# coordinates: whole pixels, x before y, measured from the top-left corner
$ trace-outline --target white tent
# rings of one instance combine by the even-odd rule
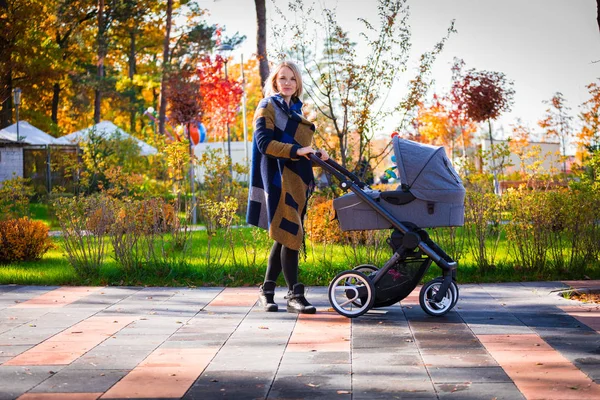
[[[46,133],[25,121],[19,121],[19,138],[22,143],[33,145],[52,145],[57,144],[55,138]],[[13,142],[17,142],[17,125],[16,123],[0,130],[0,139],[4,139]]]
[[[75,144],[87,140],[91,131],[104,138],[109,139],[114,136],[119,136],[122,138],[126,138],[134,140],[138,145],[140,149],[140,155],[145,156],[151,155],[157,153],[157,149],[142,141],[130,135],[109,121],[102,121],[97,124],[84,129],[61,137],[55,140],[57,144]]]

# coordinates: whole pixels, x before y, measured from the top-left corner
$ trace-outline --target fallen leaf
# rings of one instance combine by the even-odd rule
[[[316,388],[317,388],[321,385],[310,383],[308,383],[307,386],[313,387]]]
[[[339,390],[338,389],[337,394],[349,394],[353,392],[349,391],[343,390]]]
[[[261,329],[268,330],[269,328],[265,326],[259,326],[258,329]]]

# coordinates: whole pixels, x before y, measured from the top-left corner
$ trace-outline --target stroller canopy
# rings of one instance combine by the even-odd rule
[[[392,141],[401,185],[397,190],[406,190],[406,186],[416,198],[426,201],[463,204],[465,192],[462,182],[447,156],[443,147],[433,146],[402,139],[395,136]]]

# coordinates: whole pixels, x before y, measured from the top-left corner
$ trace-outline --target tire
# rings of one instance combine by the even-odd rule
[[[428,314],[432,316],[443,316],[455,306],[458,299],[458,288],[455,282],[452,281],[444,298],[439,303],[435,303],[433,300],[440,288],[443,282],[443,278],[435,278],[424,285],[421,289],[419,296],[419,302],[422,309]]]
[[[355,318],[365,313],[371,309],[375,300],[375,289],[373,283],[366,275],[359,271],[350,270],[341,272],[331,281],[328,291],[328,295],[330,303],[333,309],[339,314],[349,318]]]
[[[370,274],[379,270],[375,265],[367,264],[362,264],[353,268],[353,271],[358,271],[363,273],[364,275],[369,276]]]
[[[353,271],[357,271],[362,273],[368,277],[371,278],[371,274],[379,270],[375,265],[367,264],[362,264],[353,268]],[[361,307],[362,305],[360,299],[352,303],[357,307]]]

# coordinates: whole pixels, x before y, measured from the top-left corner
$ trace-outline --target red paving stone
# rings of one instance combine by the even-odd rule
[[[309,352],[313,351],[328,352],[349,352],[351,343],[351,324],[349,319],[331,311],[323,312],[321,311],[316,314],[311,315],[307,314],[300,314],[288,344],[286,351],[291,352]]]
[[[59,308],[79,300],[95,292],[102,290],[104,287],[62,287],[35,297],[24,302],[13,305],[9,308]]]
[[[177,349],[173,348],[157,349],[152,353],[141,363],[103,395],[102,399],[127,398],[178,398],[182,397],[207,366],[219,350],[218,346],[205,348],[193,348]]]
[[[600,332],[600,305],[583,305],[579,306],[567,306],[559,307],[566,313],[575,318],[592,329]]]
[[[531,334],[523,335],[477,335],[479,339],[489,352],[496,360],[527,399],[563,400],[574,399],[600,399],[600,385],[595,383],[557,351],[550,346],[537,335]]]
[[[208,306],[231,306],[250,307],[254,305],[258,299],[258,288],[225,288],[217,297],[210,302]]]
[[[27,393],[17,398],[20,400],[95,400],[99,398],[103,393]]]
[[[3,364],[3,365],[22,366],[49,365],[64,365],[69,364],[132,322],[138,319],[138,317],[125,316],[111,317],[99,317],[94,316],[73,326],[37,345]]]

